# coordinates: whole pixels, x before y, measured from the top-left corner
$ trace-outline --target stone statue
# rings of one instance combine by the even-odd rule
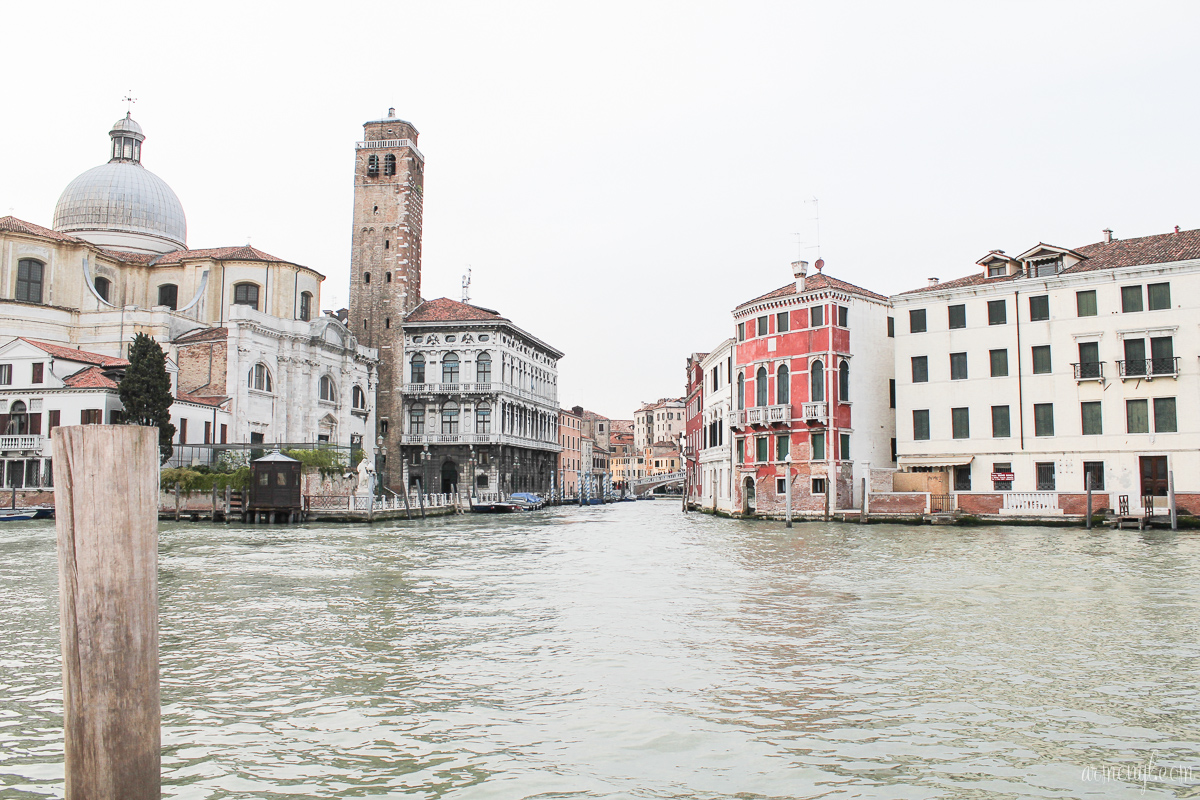
[[[356,494],[362,496],[373,496],[374,492],[374,472],[370,469],[369,458],[363,457],[360,461],[357,468],[357,485]]]

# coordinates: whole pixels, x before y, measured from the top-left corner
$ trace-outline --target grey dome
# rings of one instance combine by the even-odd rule
[[[54,230],[72,233],[90,241],[120,249],[165,252],[186,248],[186,220],[181,202],[166,182],[137,163],[114,161],[91,169],[78,176],[68,185],[58,200],[53,219]],[[92,234],[115,233],[137,235],[132,244],[127,243],[128,236],[88,236]]]
[[[110,136],[115,132],[127,132],[142,135],[143,131],[140,125],[133,120],[128,113],[127,116],[118,120],[112,127],[110,131]]]

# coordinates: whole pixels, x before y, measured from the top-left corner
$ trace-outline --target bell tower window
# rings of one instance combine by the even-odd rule
[[[379,160],[378,155],[373,154],[368,157],[367,172],[368,177],[377,177],[379,173]]]
[[[396,174],[396,157],[392,154],[385,155],[384,168],[384,174],[388,176],[392,176]]]

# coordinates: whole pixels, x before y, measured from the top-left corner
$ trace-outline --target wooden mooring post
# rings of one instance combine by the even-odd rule
[[[157,536],[158,504],[158,429],[150,427],[90,425],[54,428],[52,436],[60,594],[66,800],[157,800],[160,796],[160,700],[158,651]]]

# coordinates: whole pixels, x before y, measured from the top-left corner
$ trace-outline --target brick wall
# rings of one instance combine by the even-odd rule
[[[1058,497],[1059,503],[1059,508],[1063,510],[1065,514],[1083,516],[1087,514],[1087,493],[1060,493]],[[1099,513],[1110,507],[1110,498],[1108,493],[1093,492],[1093,513]]]
[[[1178,493],[1175,495],[1177,512],[1181,512],[1186,511],[1195,515],[1200,515],[1200,494],[1184,494]]]
[[[956,495],[956,503],[958,511],[968,514],[998,514],[1003,504],[1003,496],[999,494],[971,493],[961,493]]]
[[[225,338],[179,343],[176,347],[176,355],[178,363],[178,385],[180,390],[205,397],[220,397],[233,394],[227,390],[227,370],[228,344]]]
[[[927,496],[923,493],[872,493],[869,498],[869,514],[883,514],[887,513],[902,514],[923,514],[926,508]]]

